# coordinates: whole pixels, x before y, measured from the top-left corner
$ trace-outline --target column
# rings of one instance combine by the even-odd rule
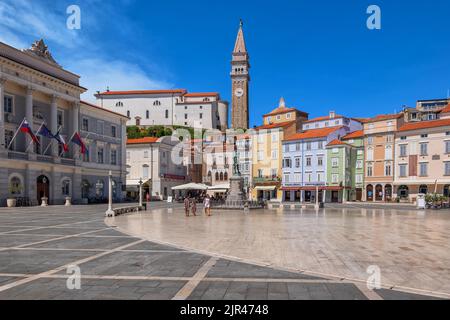
[[[26,111],[25,116],[31,128],[33,129],[33,91],[32,87],[28,87],[27,89],[26,96]],[[25,148],[28,148],[27,153],[31,154],[34,153],[34,146],[32,145],[32,141],[31,137],[27,134],[26,137],[26,141]]]
[[[54,135],[58,131],[57,116],[57,102],[58,96],[54,95],[53,94],[51,103],[50,122],[50,130]],[[55,140],[51,139],[50,144],[51,142],[51,153],[53,157],[58,157],[58,146]]]
[[[302,189],[300,192],[300,201],[303,205],[304,199],[304,192]]]
[[[386,194],[385,189],[386,185],[383,184],[382,187],[382,201],[385,202],[386,200]]]
[[[324,188],[323,193],[323,203],[326,203],[326,191]]]
[[[4,150],[7,146],[5,144],[5,123],[4,104],[4,91],[6,80],[2,78],[0,78],[0,150]]]

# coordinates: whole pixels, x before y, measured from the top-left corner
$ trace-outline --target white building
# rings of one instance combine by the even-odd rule
[[[145,196],[148,192],[152,195],[152,199],[165,200],[170,196],[176,196],[170,188],[187,183],[187,170],[183,163],[182,149],[183,150],[182,144],[176,138],[170,137],[155,138],[151,137],[136,139],[128,139],[126,156],[127,162],[127,194],[131,197],[138,198],[139,183],[142,179]],[[172,158],[172,152],[180,148],[178,154],[180,154],[180,163],[175,159]]]
[[[198,127],[209,129],[218,129],[223,131],[228,128],[228,102],[221,100],[219,93],[189,93],[185,90],[181,89],[173,90],[153,90],[131,91],[108,91],[96,94],[97,104],[102,107],[122,114],[128,116],[130,120],[127,125],[148,126],[162,125],[165,126],[175,126]]]

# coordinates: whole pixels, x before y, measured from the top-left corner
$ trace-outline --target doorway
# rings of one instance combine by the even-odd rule
[[[37,178],[37,200],[39,205],[43,204],[42,203],[42,198],[44,197],[48,198],[47,204],[48,203],[50,203],[50,199],[49,190],[50,190],[49,185],[49,178],[44,175],[42,175]]]
[[[362,201],[362,189],[358,188],[356,190],[356,201],[358,201],[358,202]]]
[[[334,203],[338,203],[339,201],[339,191],[332,191],[331,198],[331,202]]]

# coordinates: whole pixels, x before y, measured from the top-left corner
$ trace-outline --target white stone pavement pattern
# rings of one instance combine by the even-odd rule
[[[21,299],[31,300],[100,299],[152,300],[169,299],[183,300],[212,299],[264,299],[406,299],[449,298],[444,294],[425,293],[413,290],[384,289],[372,291],[368,290],[364,283],[329,277],[316,276],[301,272],[294,272],[222,257],[219,250],[207,254],[193,249],[180,248],[176,243],[181,240],[186,247],[201,242],[210,251],[209,243],[218,248],[218,240],[225,240],[222,247],[251,248],[237,251],[247,252],[250,260],[264,247],[268,250],[284,250],[285,241],[290,241],[291,247],[296,248],[305,239],[289,231],[278,240],[277,232],[281,232],[280,225],[285,225],[285,229],[294,228],[294,220],[299,224],[307,224],[308,219],[321,220],[320,216],[314,217],[305,213],[294,215],[290,213],[257,212],[244,216],[237,212],[216,212],[212,218],[205,217],[185,218],[180,206],[161,203],[151,203],[151,210],[143,214],[131,215],[104,220],[105,205],[64,207],[0,209],[0,300]],[[81,290],[70,290],[67,286],[67,268],[72,265],[79,265],[81,272]],[[261,229],[267,223],[274,224],[273,232],[269,232],[267,226]],[[174,245],[160,243],[173,237]],[[116,224],[129,231],[123,232],[112,226]],[[430,223],[429,228],[433,230],[427,235],[433,238],[434,226]],[[148,234],[160,240],[152,241],[146,239]],[[267,238],[261,240],[258,235],[261,231]],[[140,235],[129,235],[131,229]],[[241,244],[242,238],[247,240],[247,245]],[[421,249],[428,247],[425,242]],[[449,280],[443,277],[442,282]]]

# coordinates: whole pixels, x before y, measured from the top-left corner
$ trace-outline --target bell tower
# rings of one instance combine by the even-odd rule
[[[232,89],[232,128],[237,129],[249,129],[249,84],[250,78],[249,71],[250,67],[249,60],[249,56],[246,48],[243,30],[243,23],[241,19],[234,50],[232,54],[232,69],[231,73]]]

